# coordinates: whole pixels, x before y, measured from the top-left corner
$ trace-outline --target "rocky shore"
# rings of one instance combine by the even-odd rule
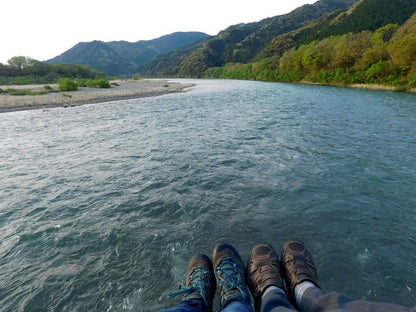
[[[39,95],[24,95],[20,96],[5,94],[0,94],[0,112],[7,112],[21,110],[45,108],[58,107],[70,107],[88,104],[113,101],[124,99],[139,98],[155,96],[178,92],[183,92],[192,85],[156,79],[157,80],[121,80],[111,81],[112,85],[110,89],[91,88],[81,87],[78,91],[64,92],[56,92]],[[5,89],[11,88],[18,89],[22,89],[36,91],[44,90],[44,85],[21,85],[17,86],[0,86],[0,88]],[[53,89],[57,89],[57,85],[50,85]]]

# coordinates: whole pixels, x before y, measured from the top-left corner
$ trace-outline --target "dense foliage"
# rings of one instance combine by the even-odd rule
[[[62,78],[58,80],[58,89],[61,91],[77,91],[78,89],[78,85],[73,79],[69,78]]]
[[[18,56],[10,59],[7,65],[0,63],[0,85],[21,84],[30,84],[34,83],[39,84],[55,83],[60,78],[70,78],[74,79],[76,78],[97,79],[105,77],[105,74],[91,69],[85,65],[63,64],[58,64],[54,65],[38,61],[27,57]]]
[[[366,30],[374,31],[383,26],[390,24],[397,24],[402,25],[416,10],[416,1],[410,0],[399,0],[395,1],[387,0],[366,0],[358,3],[347,10],[333,12],[306,26],[296,30],[274,38],[269,43],[252,61],[256,61],[264,58],[278,55],[281,56],[285,52],[292,48],[297,47],[303,44],[308,44],[316,40],[322,40],[329,37],[346,34],[351,32],[356,33]]]
[[[50,62],[60,62],[65,61],[83,64],[117,75],[133,74],[139,67],[138,75],[157,77],[208,77],[293,82],[307,82],[342,85],[358,83],[372,83],[392,85],[404,89],[416,87],[416,0],[321,0],[311,5],[305,5],[287,14],[270,18],[254,23],[231,26],[213,37],[200,33],[176,33],[153,40],[130,43],[123,41],[81,43]],[[45,83],[55,82],[58,78],[68,78],[75,79],[78,86],[99,87],[109,87],[108,81],[100,80],[105,74],[92,70],[86,65],[59,64],[53,65],[22,57],[15,57],[6,65],[0,64],[0,84]]]
[[[140,74],[146,76],[157,76],[202,77],[205,70],[212,67],[223,66],[230,62],[237,62],[244,63],[248,62],[266,47],[271,40],[277,36],[299,28],[309,24],[314,20],[323,16],[335,10],[347,8],[360,0],[322,0],[310,5],[305,5],[288,14],[265,19],[256,23],[234,25],[222,31],[216,36],[200,42],[191,48],[187,47],[170,53],[160,55],[144,66],[139,69]]]
[[[382,27],[373,32],[367,30],[355,34],[351,33],[331,37],[309,43],[285,52],[281,57],[277,56],[264,59],[258,62],[246,64],[228,64],[224,67],[208,69],[205,73],[206,77],[261,80],[289,82],[302,81],[317,83],[330,84],[377,83],[398,86],[402,89],[416,87],[416,12],[401,28],[396,24],[390,24]]]
[[[77,91],[79,86],[80,87],[99,88],[111,88],[111,86],[110,82],[106,79],[102,78],[102,79],[95,80],[91,79],[76,79],[76,80],[69,78],[62,78],[58,80],[58,89],[61,91]]]
[[[415,22],[416,0],[366,0],[345,2],[324,0],[297,9],[286,15],[267,19],[257,23],[236,25],[229,28],[194,49],[181,54],[177,53],[155,59],[142,74],[147,75],[161,75],[185,77],[208,77],[292,82],[297,81],[330,84],[376,83],[398,86],[402,89],[410,88],[416,86],[416,37]]]

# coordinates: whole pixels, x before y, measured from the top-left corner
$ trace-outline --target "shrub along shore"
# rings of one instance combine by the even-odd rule
[[[114,101],[124,99],[139,98],[155,96],[177,92],[181,92],[193,85],[189,84],[172,83],[166,80],[160,80],[116,80],[107,85],[102,81],[96,81],[95,85],[89,82],[90,86],[78,86],[72,91],[67,91],[66,86],[64,81],[59,84],[45,85],[30,85],[0,86],[0,112],[5,112],[21,110],[45,108],[58,107],[72,107],[87,104]],[[103,84],[100,87],[99,83]]]

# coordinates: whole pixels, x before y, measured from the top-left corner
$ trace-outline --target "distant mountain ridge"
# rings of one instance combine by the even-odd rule
[[[197,77],[203,77],[206,70],[224,66],[231,63],[239,63],[246,64],[252,62],[257,62],[265,58],[281,56],[290,49],[335,35],[360,32],[366,30],[372,31],[390,23],[401,25],[416,11],[416,0],[321,0],[312,4],[304,5],[287,14],[266,19],[256,23],[234,25],[221,32],[216,36],[208,39],[193,50],[181,49],[157,56],[156,58],[139,69],[139,73],[144,76]]]
[[[217,35],[201,43],[199,47],[191,51],[185,50],[174,51],[169,53],[160,55],[139,70],[141,74],[152,76],[188,76],[199,77],[207,69],[213,67],[222,66],[230,62],[239,62],[244,63],[249,61],[257,55],[274,38],[282,34],[301,28],[322,17],[329,13],[340,10],[345,10],[361,0],[321,0],[311,4],[307,4],[300,7],[287,14],[264,19],[258,22],[231,26]]]
[[[150,77],[202,77],[211,69],[222,68],[231,64],[247,64],[272,58],[277,59],[292,49],[334,36],[365,31],[374,31],[387,24],[393,24],[402,25],[416,10],[416,0],[320,0],[312,4],[306,4],[286,14],[264,19],[258,22],[233,25],[213,36],[198,32],[176,33],[152,40],[133,43],[122,41],[105,42],[99,41],[78,44],[58,57],[48,61],[53,64],[64,63],[86,64],[92,68],[116,76],[130,76],[134,74]]]
[[[105,42],[101,41],[83,42],[79,43],[62,54],[45,62],[53,64],[68,63],[87,65],[92,68],[107,73],[105,74],[117,76],[135,73],[139,68],[153,59],[156,55],[178,49],[210,36],[201,32],[176,32],[151,40],[143,40],[136,42],[119,41]]]

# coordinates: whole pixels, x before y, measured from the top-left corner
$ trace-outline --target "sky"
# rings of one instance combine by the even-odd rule
[[[26,56],[41,61],[50,59],[66,51],[78,43],[96,40],[108,41],[121,40],[133,42],[153,39],[179,31],[199,31],[214,35],[232,25],[259,21],[265,18],[287,13],[304,4],[316,2],[318,0],[258,0],[254,1],[240,0],[211,0],[207,1],[189,0],[72,0],[65,1],[52,0],[2,0],[0,4],[0,63],[6,64],[9,59],[15,56]]]

